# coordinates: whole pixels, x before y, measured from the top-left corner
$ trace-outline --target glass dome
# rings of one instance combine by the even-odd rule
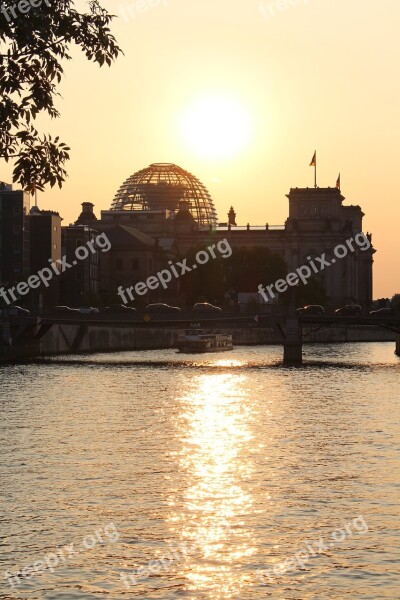
[[[180,202],[184,201],[195,221],[200,225],[215,226],[217,222],[217,216],[213,202],[207,189],[195,176],[176,165],[167,163],[155,163],[137,172],[126,180],[119,189],[112,203],[111,210],[128,210],[132,211],[139,210],[162,210],[167,209],[176,214],[180,207]]]

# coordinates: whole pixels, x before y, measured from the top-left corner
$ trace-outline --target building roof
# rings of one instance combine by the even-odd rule
[[[156,245],[156,241],[146,234],[137,229],[121,225],[117,225],[109,229],[105,232],[111,244],[112,248],[125,249],[150,249]]]
[[[154,163],[130,176],[122,185],[118,191],[112,203],[111,210],[119,211],[152,210],[163,210],[167,209],[174,214],[178,213],[180,202],[185,201],[194,220],[200,225],[217,225],[217,216],[213,201],[207,189],[195,176],[176,165],[167,163]]]

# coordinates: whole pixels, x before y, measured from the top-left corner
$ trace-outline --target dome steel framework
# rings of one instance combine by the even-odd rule
[[[155,163],[137,172],[126,180],[119,189],[112,203],[111,210],[159,210],[168,209],[176,215],[179,210],[179,201],[186,201],[189,205],[189,210],[195,221],[200,225],[215,226],[217,222],[217,216],[213,201],[207,189],[195,176],[176,165],[167,163]]]

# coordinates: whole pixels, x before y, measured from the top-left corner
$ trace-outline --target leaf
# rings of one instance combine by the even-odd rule
[[[71,60],[70,49],[74,44],[82,49],[89,61],[97,62],[99,66],[110,65],[122,53],[108,27],[113,17],[95,0],[90,1],[87,12],[78,12],[72,0],[61,0],[50,5],[46,2],[29,12],[29,17],[16,19],[11,26],[0,30],[0,40],[7,49],[0,58],[0,156],[7,160],[17,156],[14,166],[13,179],[33,194],[34,188],[42,190],[47,184],[61,186],[67,175],[64,166],[69,157],[70,148],[59,140],[59,136],[41,135],[31,125],[41,113],[46,112],[52,119],[60,116],[55,106],[55,98],[60,95],[57,87],[60,83],[63,75],[62,60]]]

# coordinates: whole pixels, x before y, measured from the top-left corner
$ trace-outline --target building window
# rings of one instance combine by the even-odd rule
[[[57,244],[53,244],[53,249],[56,250],[57,248]]]
[[[18,244],[14,244],[13,247],[13,252],[16,254],[20,254],[21,252],[21,246]]]
[[[57,231],[57,227],[55,226],[53,226],[53,231],[56,232]]]

